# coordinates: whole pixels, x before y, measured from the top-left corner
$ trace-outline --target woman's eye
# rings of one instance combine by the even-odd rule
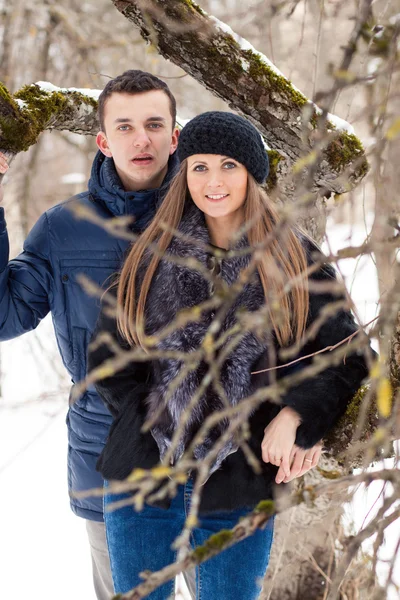
[[[230,169],[234,168],[236,167],[236,163],[232,162],[226,162],[223,164],[223,168]]]
[[[196,165],[193,170],[196,171],[201,172],[207,169],[206,168],[204,165]]]

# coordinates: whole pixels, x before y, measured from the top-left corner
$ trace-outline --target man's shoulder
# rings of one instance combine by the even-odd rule
[[[102,204],[96,201],[89,191],[87,190],[59,203],[48,209],[43,215],[47,221],[50,229],[58,227],[60,223],[64,225],[69,222],[81,222],[90,221],[90,213],[94,213],[102,218],[106,218],[110,215],[104,208]]]
[[[49,245],[53,250],[58,251],[68,250],[71,246],[77,246],[79,239],[85,247],[92,242],[107,235],[105,229],[99,226],[97,222],[99,217],[106,220],[109,216],[92,197],[89,191],[85,191],[61,202],[45,211],[38,220],[30,232],[29,241],[41,237],[45,237]]]
[[[55,205],[45,211],[45,215],[50,219],[58,218],[60,216],[64,217],[66,213],[71,214],[73,211],[73,206],[77,204],[94,205],[91,196],[90,192],[87,190],[83,192],[70,197]]]

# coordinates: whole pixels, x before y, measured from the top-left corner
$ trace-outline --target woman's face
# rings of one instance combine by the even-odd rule
[[[225,156],[209,154],[198,154],[188,157],[187,182],[190,194],[197,207],[209,217],[217,218],[232,215],[243,208],[246,199],[248,175],[246,168],[240,163],[233,159]]]

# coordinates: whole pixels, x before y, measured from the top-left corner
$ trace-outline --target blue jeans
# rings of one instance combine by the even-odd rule
[[[176,551],[170,548],[173,542],[182,530],[189,509],[193,483],[190,477],[186,484],[179,487],[178,494],[172,499],[170,509],[164,509],[146,505],[141,512],[135,512],[131,505],[111,512],[104,511],[112,574],[116,593],[125,593],[142,582],[139,573],[146,570],[156,571],[176,561]],[[258,530],[251,536],[196,567],[196,600],[255,600],[259,597],[262,580],[268,564],[273,535],[273,519],[270,519],[264,530]],[[223,529],[230,529],[235,526],[239,518],[248,514],[247,508],[230,512],[211,513],[200,518],[200,524],[193,532],[191,542],[193,548],[203,544],[213,534]],[[146,597],[150,600],[166,600],[174,597],[174,581],[171,580]],[[123,495],[111,495],[106,493],[104,497],[104,507],[127,496]]]

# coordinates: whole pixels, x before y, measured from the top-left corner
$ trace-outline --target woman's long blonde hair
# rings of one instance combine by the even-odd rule
[[[260,246],[270,237],[272,241],[266,245],[257,264],[257,268],[267,302],[270,297],[275,298],[275,306],[269,309],[271,322],[280,346],[287,346],[293,341],[298,341],[304,333],[307,320],[309,301],[307,281],[307,259],[299,237],[288,225],[278,232],[279,218],[277,211],[265,193],[250,174],[248,174],[247,196],[244,207],[248,242],[251,248]],[[187,185],[187,161],[184,160],[152,222],[132,246],[117,280],[117,323],[119,332],[128,343],[146,349],[144,327],[145,306],[151,283],[163,253],[167,250],[173,237],[173,231],[178,229],[189,193]],[[152,257],[147,267],[139,291],[137,287],[137,274],[146,250],[151,243],[156,244],[157,251]]]

